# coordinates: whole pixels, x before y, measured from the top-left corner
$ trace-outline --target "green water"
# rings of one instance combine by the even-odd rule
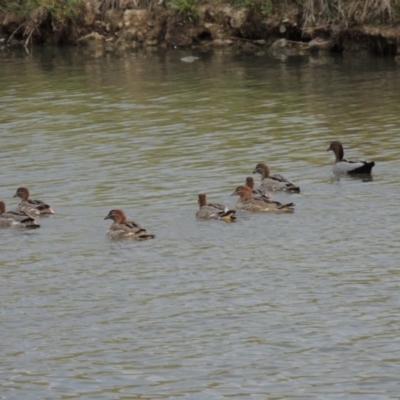
[[[398,219],[400,126],[400,70],[392,59],[317,56],[278,60],[266,54],[238,54],[234,52],[195,53],[177,50],[114,54],[93,53],[79,49],[36,49],[30,54],[2,50],[0,72],[0,197],[11,210],[18,203],[12,197],[18,186],[28,186],[33,197],[45,200],[55,209],[56,215],[40,219],[41,228],[33,232],[0,229],[0,272],[1,396],[8,399],[59,398],[112,399],[221,399],[230,397],[260,399],[322,398],[383,399],[400,397],[398,382],[400,312],[398,243],[400,235]],[[272,173],[282,173],[301,187],[301,195],[275,194],[276,199],[297,204],[294,214],[252,214],[238,211],[238,221],[234,224],[195,220],[198,192],[207,193],[209,199],[234,207],[237,199],[230,196],[261,160],[268,163]],[[333,153],[325,151],[332,140],[342,140],[346,156],[376,161],[372,180],[332,177]],[[105,234],[110,222],[103,219],[112,208],[122,208],[128,216],[156,235],[155,241],[110,241]],[[194,54],[200,59],[193,63],[182,62],[180,58]]]

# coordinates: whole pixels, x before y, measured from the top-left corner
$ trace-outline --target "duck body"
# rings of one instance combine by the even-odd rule
[[[21,198],[21,201],[17,207],[17,210],[20,211],[25,212],[31,215],[35,215],[54,214],[54,210],[50,206],[44,202],[40,200],[33,200],[29,198],[29,190],[24,187],[19,187],[13,197],[17,197]]]
[[[247,186],[239,186],[231,195],[239,195],[240,197],[236,204],[237,208],[249,211],[256,212],[279,211],[283,211],[285,212],[289,211],[293,211],[294,207],[293,203],[282,204],[280,202],[268,199],[267,200],[257,199],[253,197],[251,189]]]
[[[196,218],[201,219],[205,219],[222,220],[226,222],[232,222],[236,220],[236,210],[230,209],[224,205],[219,203],[207,203],[206,198],[206,194],[199,194],[198,202],[199,204],[199,209],[196,213]]]
[[[348,160],[344,159],[344,152],[342,144],[338,141],[332,141],[327,151],[333,150],[335,157],[335,163],[333,167],[333,173],[337,175],[344,174],[356,175],[361,174],[371,174],[371,169],[375,166],[375,162],[369,162],[362,160]]]
[[[300,188],[283,176],[279,174],[270,175],[269,167],[264,163],[260,163],[256,165],[256,166],[252,174],[259,173],[262,178],[260,186],[260,189],[264,191],[285,191],[291,193],[300,193]]]
[[[41,226],[36,223],[35,219],[26,213],[21,211],[10,211],[6,212],[6,207],[4,202],[0,201],[0,227],[9,227],[13,226],[24,229],[36,229]]]
[[[255,188],[254,179],[250,176],[246,178],[245,186],[248,186],[252,191],[252,195],[254,199],[263,201],[269,203],[267,202],[272,202],[274,201],[273,197],[268,191],[264,190],[260,187],[261,188]]]
[[[111,219],[114,221],[107,231],[107,235],[111,238],[115,239],[126,238],[130,237],[139,240],[144,240],[153,239],[156,235],[149,234],[145,228],[138,224],[133,221],[127,221],[125,213],[119,209],[115,209],[110,211],[108,215],[103,219]]]
[[[372,169],[376,163],[372,162],[368,162],[363,160],[357,161],[347,160],[343,159],[342,161],[335,163],[333,169],[333,173],[337,175],[344,174],[356,175],[359,174],[371,174]]]
[[[261,200],[254,199],[250,199],[246,200],[239,199],[236,204],[238,208],[248,211],[255,212],[278,211],[293,211],[294,203],[289,203],[284,205],[278,202],[271,203],[267,203]]]

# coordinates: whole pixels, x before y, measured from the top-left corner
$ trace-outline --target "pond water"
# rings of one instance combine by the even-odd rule
[[[392,59],[342,56],[319,56],[276,59],[266,53],[246,54],[231,50],[206,53],[177,50],[114,54],[77,49],[34,49],[31,54],[3,50],[0,54],[1,198],[11,210],[18,202],[11,197],[19,186],[28,186],[33,197],[47,201],[57,214],[40,218],[40,230],[0,229],[1,363],[0,397],[7,399],[219,399],[235,397],[242,399],[386,399],[399,397],[400,323],[399,189],[400,185],[400,69]],[[230,196],[261,161],[267,162],[272,173],[282,173],[301,187],[301,194],[275,194],[277,200],[296,203],[294,214],[253,214],[239,211],[236,224],[195,220],[198,193],[207,193],[208,200],[222,202],[234,208],[237,198]],[[111,241],[105,234],[110,222],[103,219],[112,208],[122,208],[128,217],[144,225],[157,238],[147,242]],[[371,180],[332,176],[333,153],[325,151],[333,139],[343,141],[346,156],[376,161]],[[200,58],[191,64],[180,60],[188,55]]]

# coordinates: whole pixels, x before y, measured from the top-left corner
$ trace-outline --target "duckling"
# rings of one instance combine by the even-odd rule
[[[36,223],[35,219],[30,216],[26,213],[22,211],[10,211],[6,212],[6,206],[4,202],[0,200],[0,227],[6,227],[15,226],[19,228],[31,229],[35,229],[41,227]]]
[[[256,166],[252,174],[259,173],[262,177],[260,188],[266,191],[286,191],[292,193],[299,193],[301,189],[286,178],[279,174],[277,174],[270,176],[269,167],[264,163],[260,163],[256,165]]]
[[[226,222],[232,222],[236,220],[236,210],[232,210],[228,208],[222,204],[216,203],[211,203],[207,204],[206,194],[199,194],[198,199],[199,209],[196,213],[196,218],[201,219],[215,219],[222,220]]]
[[[140,240],[153,239],[156,235],[149,234],[145,228],[138,224],[132,221],[127,221],[125,213],[119,209],[112,209],[104,219],[111,219],[114,221],[106,233],[113,239],[130,237],[136,239]]]
[[[17,211],[23,211],[31,215],[55,214],[54,213],[53,209],[47,204],[40,200],[35,200],[29,199],[29,190],[25,187],[19,187],[13,197],[18,197],[22,200],[17,207]]]
[[[244,210],[256,212],[259,211],[293,211],[294,205],[293,203],[283,204],[277,201],[266,201],[253,198],[251,189],[247,186],[238,186],[232,194],[233,195],[239,195],[240,197],[236,204],[238,208],[244,209]]]
[[[342,144],[338,141],[332,141],[327,151],[333,150],[335,157],[335,163],[333,167],[333,174],[371,174],[371,171],[375,164],[375,162],[368,162],[363,160],[353,161],[344,159],[344,150]]]

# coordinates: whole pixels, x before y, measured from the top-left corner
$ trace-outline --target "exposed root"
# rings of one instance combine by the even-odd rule
[[[20,29],[24,26],[26,22],[25,21],[22,23],[15,29],[7,40],[7,43],[9,43],[15,35],[16,34],[20,31]]]
[[[24,43],[25,47],[31,42],[32,36],[35,32],[39,32],[39,28],[47,21],[48,21],[51,15],[47,7],[41,6],[35,10],[32,14],[30,18],[27,22],[25,26],[25,30],[24,34],[27,38]]]

